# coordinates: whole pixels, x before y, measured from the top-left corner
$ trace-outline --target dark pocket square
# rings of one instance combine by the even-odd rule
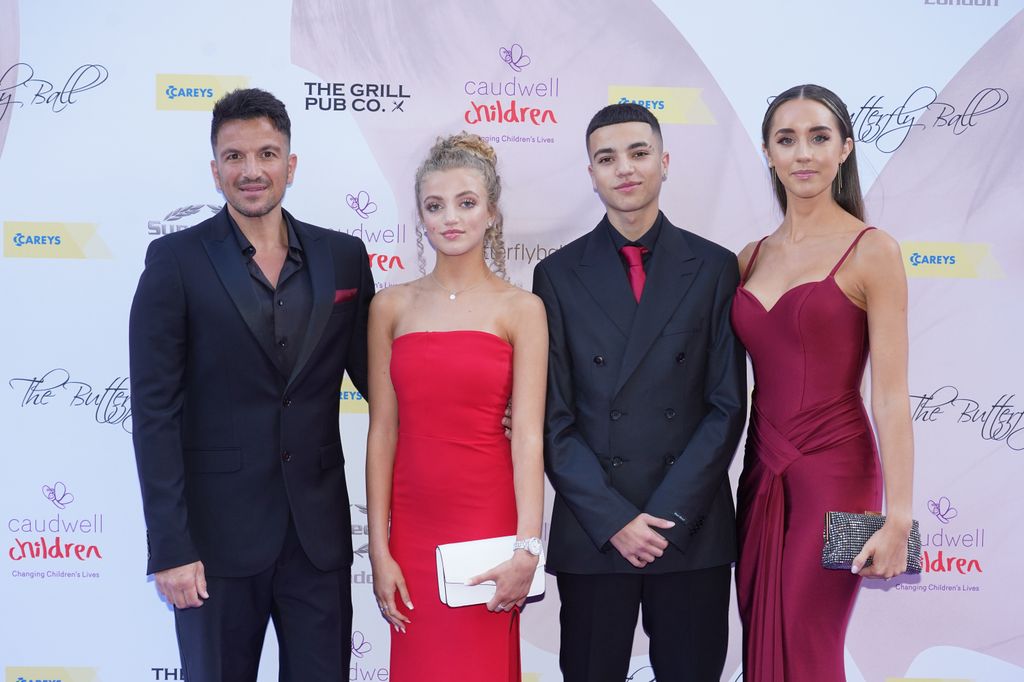
[[[358,291],[355,287],[350,289],[344,289],[336,290],[334,296],[334,304],[348,301],[356,298]]]

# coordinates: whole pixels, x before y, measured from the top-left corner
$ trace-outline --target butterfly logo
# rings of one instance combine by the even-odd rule
[[[946,524],[958,516],[958,510],[952,506],[948,497],[942,496],[937,501],[933,500],[928,500],[928,509],[941,523]]]
[[[361,658],[372,650],[372,645],[368,642],[363,634],[359,631],[353,631],[351,638],[351,654],[357,658]]]
[[[625,682],[654,682],[655,679],[652,666],[645,666],[630,673]]]
[[[509,48],[501,47],[499,50],[499,56],[512,70],[519,72],[531,63],[530,57],[524,53],[522,46],[517,43],[513,43]]]
[[[42,491],[46,498],[50,501],[59,509],[65,509],[67,505],[74,501],[74,496],[68,492],[66,486],[63,482],[57,481],[52,486],[46,485],[42,486]]]
[[[352,210],[362,218],[366,219],[378,209],[377,204],[371,201],[367,191],[360,191],[358,195],[348,194],[346,198],[347,203]]]

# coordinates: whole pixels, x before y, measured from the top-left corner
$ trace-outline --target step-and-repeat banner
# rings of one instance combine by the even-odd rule
[[[359,236],[365,241],[379,289],[419,276],[412,175],[437,135],[466,129],[490,140],[499,153],[510,277],[528,286],[535,263],[596,224],[602,212],[586,172],[584,129],[592,113],[609,102],[638,101],[659,116],[672,166],[661,204],[673,221],[736,250],[778,224],[758,135],[768,98],[795,83],[818,82],[840,93],[853,116],[870,222],[889,230],[902,244],[910,287],[910,386],[916,445],[915,508],[925,545],[925,572],[917,577],[863,585],[847,638],[847,672],[851,682],[912,679],[1002,682],[1024,679],[1024,634],[1020,613],[1024,469],[1024,369],[1020,358],[1024,264],[1024,0],[777,0],[763,3],[581,0],[505,3],[399,0],[131,3],[0,0],[0,291],[4,292],[0,362],[2,601],[0,660],[7,680],[115,681],[181,680],[171,614],[145,575],[145,534],[131,441],[127,347],[127,312],[149,242],[210,217],[224,204],[210,177],[209,110],[219,95],[240,85],[267,88],[288,104],[299,163],[284,205],[301,219]],[[365,402],[350,384],[339,387],[339,417],[346,447],[353,516],[355,622],[349,680],[388,680],[389,634],[373,603],[362,462],[367,422]],[[546,597],[522,614],[524,680],[557,681],[558,599],[552,579]],[[629,681],[653,680],[643,636],[637,637]],[[739,623],[734,619],[724,679],[740,679]],[[261,679],[275,679],[277,655],[272,633],[265,649]]]

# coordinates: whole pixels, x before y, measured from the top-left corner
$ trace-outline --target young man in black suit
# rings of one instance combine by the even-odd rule
[[[588,126],[586,139],[593,186],[606,209],[606,216],[592,231],[544,259],[534,271],[534,292],[544,300],[549,320],[550,350],[545,445],[546,470],[556,493],[549,541],[548,568],[556,573],[561,604],[561,666],[566,682],[620,682],[626,677],[638,611],[643,606],[643,626],[650,639],[650,659],[658,680],[719,680],[725,661],[731,564],[736,553],[734,510],[727,470],[742,431],[746,409],[745,352],[732,333],[728,312],[738,281],[737,260],[732,252],[671,224],[658,208],[659,195],[670,166],[657,119],[643,106],[617,103],[599,111]]]
[[[267,622],[272,617],[280,644],[281,680],[347,680],[352,613],[350,515],[338,421],[339,387],[346,370],[359,390],[365,392],[367,368],[367,314],[374,287],[365,248],[359,239],[301,222],[280,208],[286,187],[292,182],[297,158],[290,151],[290,122],[283,103],[263,90],[251,89],[230,92],[215,105],[212,124],[213,179],[228,203],[214,218],[152,242],[130,313],[130,356],[134,442],[149,540],[149,569],[161,593],[173,604],[182,665],[190,682],[255,680]]]

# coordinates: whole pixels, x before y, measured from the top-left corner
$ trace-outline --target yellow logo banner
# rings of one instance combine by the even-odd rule
[[[702,89],[689,87],[668,87],[611,85],[609,89],[609,104],[633,102],[645,107],[653,113],[661,124],[715,125],[716,122],[711,112],[702,99]]]
[[[368,403],[364,397],[356,388],[347,374],[345,374],[340,390],[340,397],[339,412],[345,414],[368,414]]]
[[[901,249],[907,276],[913,278],[957,278],[980,279],[1000,279],[1004,277],[1004,273],[992,253],[991,244],[985,243],[939,242],[915,242],[901,242]]]
[[[5,682],[34,682],[38,680],[51,680],[55,682],[95,682],[99,679],[95,668],[77,667],[7,667],[5,673]]]
[[[196,74],[156,74],[156,109],[163,110],[211,111],[215,102],[223,95],[235,89],[248,87],[249,78],[244,76]]]
[[[6,221],[2,224],[4,228],[4,256],[11,258],[39,258],[88,259],[111,258],[110,251],[98,233],[98,225],[90,223],[36,222]]]

